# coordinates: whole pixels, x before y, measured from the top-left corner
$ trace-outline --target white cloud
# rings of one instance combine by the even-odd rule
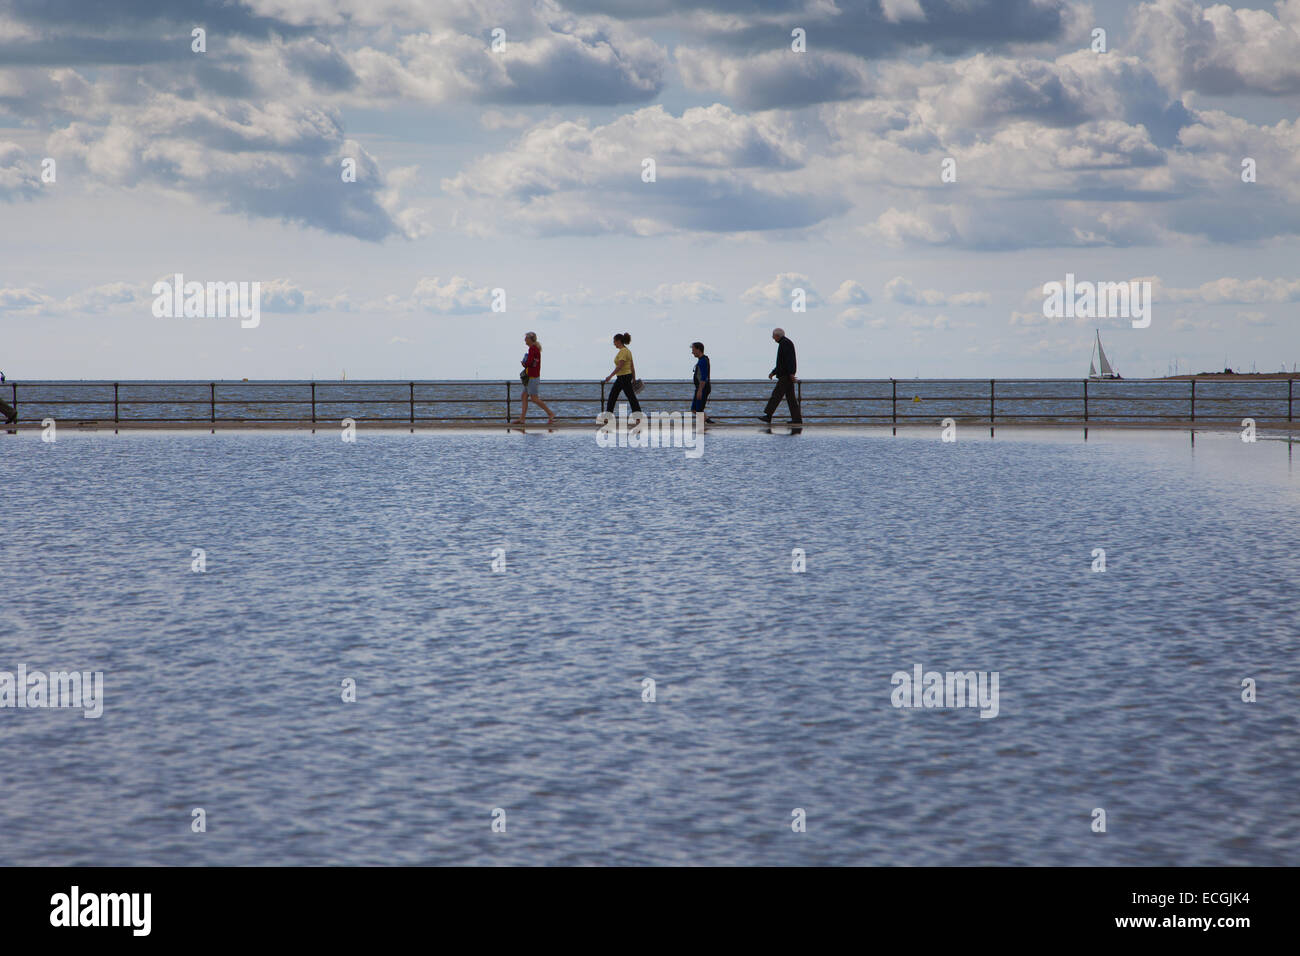
[[[463,276],[453,276],[445,281],[436,276],[422,278],[417,282],[411,297],[415,307],[433,313],[448,315],[460,315],[490,312],[492,304],[492,289],[475,283]]]
[[[1141,4],[1134,15],[1135,38],[1145,50],[1154,71],[1170,88],[1219,95],[1246,93],[1281,95],[1300,92],[1300,0],[1285,0],[1276,4],[1277,16],[1265,10],[1237,9],[1222,3],[1204,7],[1192,0],[1156,0]]]
[[[991,295],[986,292],[966,292],[947,294],[937,290],[917,290],[911,281],[898,275],[887,282],[885,288],[885,295],[888,300],[909,305],[946,306],[982,306],[991,304]]]
[[[844,280],[828,300],[832,304],[855,305],[866,304],[871,301],[870,295],[861,284],[853,280]]]
[[[822,300],[813,287],[809,277],[801,273],[788,272],[779,274],[768,282],[754,285],[741,295],[741,301],[748,305],[764,306],[774,308],[790,309],[794,301],[795,290],[802,289],[806,306],[810,308],[822,305]]]

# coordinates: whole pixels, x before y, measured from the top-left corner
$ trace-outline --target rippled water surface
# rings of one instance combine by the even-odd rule
[[[598,449],[589,434],[372,434],[346,445],[334,434],[81,434],[61,429],[57,443],[0,434],[1,668],[103,670],[106,688],[100,720],[69,710],[0,709],[4,769],[0,864],[1294,864],[1300,861],[1300,619],[1294,605],[1300,560],[1300,484],[1286,443],[1182,434],[975,434],[945,445],[934,435],[710,433],[700,460],[676,450]],[[893,708],[891,674],[923,668],[999,672],[1001,712]],[[1090,832],[1093,808],[1107,810],[1108,833]],[[791,549],[807,551],[807,572],[791,573]],[[791,809],[806,810],[808,832],[791,832]],[[207,833],[190,832],[194,807],[207,811]],[[193,548],[206,549],[206,573],[190,571]],[[1258,682],[1258,702],[1240,700],[1246,677]],[[341,701],[343,679],[356,680],[357,703]],[[507,833],[490,831],[496,807],[507,812]],[[1092,572],[1093,549],[1106,549],[1107,572]],[[643,678],[656,680],[656,701],[642,701]],[[491,571],[496,547],[505,548],[506,573]]]

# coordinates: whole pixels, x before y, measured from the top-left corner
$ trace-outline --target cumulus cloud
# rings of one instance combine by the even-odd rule
[[[716,51],[681,47],[674,54],[685,84],[694,89],[719,92],[746,109],[795,108],[812,104],[868,96],[873,88],[870,71],[866,63],[857,57],[831,52],[794,54],[789,51],[774,51],[749,57],[721,57]]]
[[[717,104],[706,108],[691,108],[676,118],[659,106],[646,107],[594,128],[587,120],[537,124],[505,151],[480,157],[441,185],[450,194],[496,206],[500,214],[540,235],[612,233],[646,235],[670,232],[737,232],[802,228],[822,221],[845,208],[844,201],[829,191],[791,177],[806,161],[806,147],[785,124],[767,115],[744,116]],[[646,158],[655,161],[655,181],[643,180]]]
[[[635,304],[659,306],[680,305],[694,305],[716,303],[723,301],[723,296],[712,284],[696,280],[669,284],[661,284],[652,291],[631,293],[625,292],[615,293],[610,299],[610,304]]]
[[[806,307],[810,308],[822,305],[822,300],[814,288],[809,277],[801,273],[788,272],[779,274],[767,282],[754,285],[743,293],[740,301],[749,305],[789,309],[794,301],[795,290],[803,290]]]
[[[153,0],[127,5],[72,1],[50,4],[9,3],[0,14],[0,113],[50,125],[49,149],[75,165],[80,181],[120,187],[150,186],[182,192],[236,214],[269,218],[368,240],[428,235],[428,218],[401,198],[396,170],[386,174],[377,158],[347,136],[340,118],[347,107],[387,108],[399,100],[433,103],[586,103],[606,105],[646,101],[660,92],[666,52],[607,17],[576,16],[552,2],[452,0],[435,5],[399,0],[377,5],[354,0],[255,0],[216,4],[202,0]],[[26,176],[0,161],[0,200],[31,193]],[[484,19],[510,25],[504,48],[494,50]],[[360,168],[356,182],[343,183],[338,166],[343,158],[355,158]],[[190,30],[197,24],[208,30],[206,53],[192,52]],[[484,124],[515,125],[519,115],[496,114]]]
[[[1145,50],[1155,72],[1168,87],[1218,95],[1249,93],[1284,95],[1300,92],[1300,0],[1284,0],[1276,4],[1277,14],[1255,9],[1237,9],[1220,3],[1205,7],[1192,0],[1157,0],[1139,5],[1134,17],[1136,40]]]
[[[901,276],[897,276],[886,282],[885,295],[888,300],[908,305],[945,306],[981,306],[991,304],[991,295],[986,292],[965,292],[949,294],[936,290],[918,290],[911,281]]]
[[[1153,297],[1158,301],[1175,303],[1194,302],[1208,305],[1286,303],[1300,301],[1300,279],[1267,279],[1263,278],[1245,279],[1225,277],[1205,282],[1195,288],[1175,288],[1166,286],[1157,279],[1153,287]]]
[[[0,141],[0,200],[30,199],[36,195],[41,186],[39,177],[26,161],[24,151],[15,143]]]
[[[865,288],[859,283],[853,280],[844,280],[828,300],[832,304],[856,305],[869,303],[871,299]]]
[[[716,46],[756,54],[779,44],[789,49],[789,29],[793,24],[807,29],[809,50],[820,47],[874,57],[891,56],[922,49],[953,56],[977,48],[994,48],[1060,39],[1070,28],[1075,14],[1067,0],[865,0],[853,3],[807,2],[803,0],[564,0],[567,8],[627,18],[640,18],[673,15],[677,24]]]
[[[864,309],[855,306],[841,311],[836,317],[833,324],[845,328],[853,329],[861,328],[871,321],[871,317]]]
[[[445,315],[463,315],[490,312],[493,298],[492,289],[478,284],[462,276],[453,276],[445,281],[436,276],[422,278],[417,282],[410,299],[417,308],[433,313]]]
[[[310,290],[303,289],[290,279],[273,279],[260,281],[262,312],[292,314],[308,314],[322,312],[351,312],[356,307],[347,292],[329,296],[323,296]]]

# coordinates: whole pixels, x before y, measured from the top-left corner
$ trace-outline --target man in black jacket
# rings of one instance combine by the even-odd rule
[[[772,416],[784,396],[789,409],[792,424],[801,424],[802,420],[796,389],[796,357],[794,345],[781,328],[775,328],[772,333],[772,337],[778,344],[776,366],[769,375],[769,379],[775,378],[777,383],[767,404],[764,413],[760,418],[770,424]]]

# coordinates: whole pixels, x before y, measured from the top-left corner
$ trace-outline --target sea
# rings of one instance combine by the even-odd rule
[[[1290,442],[1214,432],[957,427],[953,442],[931,431],[761,428],[708,431],[698,458],[679,448],[599,447],[592,430],[459,432],[327,431],[76,432],[0,434],[0,751],[4,756],[0,865],[1297,865],[1300,856],[1300,622],[1300,482]],[[4,706],[3,679],[23,670],[102,673],[101,709]],[[978,672],[991,706],[905,692],[901,676]]]

